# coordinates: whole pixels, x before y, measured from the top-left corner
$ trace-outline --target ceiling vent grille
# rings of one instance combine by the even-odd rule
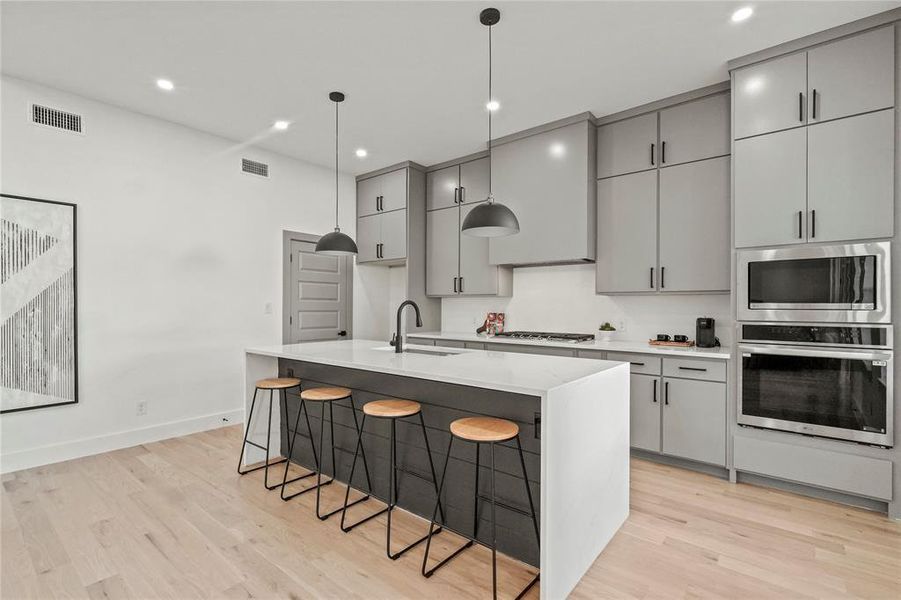
[[[242,171],[251,174],[263,177],[269,177],[269,165],[264,163],[244,158],[242,158]]]
[[[83,133],[83,123],[82,116],[77,114],[68,112],[53,108],[36,104],[32,104],[32,108],[31,115],[33,123],[45,126],[77,133]]]

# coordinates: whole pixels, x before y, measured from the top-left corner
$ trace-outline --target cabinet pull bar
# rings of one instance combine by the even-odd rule
[[[459,203],[461,203],[461,204],[465,202],[464,198],[465,196],[465,187],[462,186],[459,188],[460,192],[460,198]]]
[[[651,142],[650,149],[650,163],[653,167],[655,164],[655,144]]]
[[[653,390],[652,399],[653,403],[657,403],[658,402],[657,395],[657,386],[658,380],[655,378],[653,381]]]
[[[660,274],[660,285],[661,289],[665,288],[665,267],[661,267]]]
[[[708,368],[689,367],[679,366],[678,368],[681,370],[691,371],[706,372]]]
[[[803,113],[804,97],[803,92],[799,92],[799,121],[803,123]]]
[[[668,391],[669,387],[669,383],[668,381],[664,383],[664,400],[665,405],[669,405]]]
[[[463,293],[463,278],[461,275],[459,278],[459,292],[462,293]]]
[[[645,363],[643,362],[630,362],[631,365],[641,366],[645,366]]]
[[[456,293],[458,292],[457,287],[457,277],[454,277],[453,280],[454,293]]]
[[[798,211],[798,237],[799,239],[803,239],[803,211]]]
[[[665,159],[665,154],[666,142],[662,140],[661,145],[661,164],[665,164],[666,160]]]
[[[454,203],[459,203],[459,188],[457,187],[455,187],[454,194]]]
[[[811,235],[811,239],[815,238],[816,234],[816,226],[815,209],[811,210],[811,220],[810,225]]]
[[[812,118],[815,119],[817,118],[817,90],[813,88],[812,93]]]
[[[654,267],[650,267],[650,273],[649,286],[652,290],[654,287]]]

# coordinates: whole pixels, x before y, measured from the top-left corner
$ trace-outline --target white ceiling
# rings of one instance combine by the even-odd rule
[[[254,140],[264,148],[320,164],[333,165],[333,107],[326,95],[335,88],[348,94],[342,109],[342,169],[356,174],[408,159],[427,165],[482,149],[486,138],[487,30],[477,22],[479,10],[493,4],[503,13],[494,31],[495,97],[502,103],[495,120],[495,137],[588,110],[600,116],[727,79],[726,60],[901,5],[898,1],[841,1],[785,2],[752,0],[748,2],[252,2],[1,2],[3,72],[241,141]],[[743,5],[755,6],[755,16],[740,25],[729,22],[732,11]],[[163,93],[153,83],[161,76],[175,81],[175,92]],[[292,120],[289,131],[274,133],[268,128],[275,119]],[[356,147],[368,148],[369,156],[361,161],[352,154]]]

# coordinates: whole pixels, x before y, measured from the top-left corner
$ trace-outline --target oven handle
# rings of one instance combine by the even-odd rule
[[[773,345],[739,345],[738,349],[741,354],[755,354],[811,357],[879,361],[892,361],[892,353],[888,351],[856,350],[851,349],[845,350],[834,349],[822,350],[806,347],[802,348]]]

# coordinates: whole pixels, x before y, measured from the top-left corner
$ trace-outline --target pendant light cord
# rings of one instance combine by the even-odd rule
[[[489,94],[488,123],[488,160],[489,190],[488,201],[493,203],[492,186],[492,160],[491,155],[492,133],[492,111],[490,107],[492,100],[492,26],[488,27],[489,34],[488,38],[489,44],[488,52],[489,56],[488,90]]]
[[[336,184],[335,188],[336,192],[336,225],[335,230],[339,231],[338,220],[338,213],[339,193],[338,189],[339,181],[338,158],[338,108],[339,102],[335,102],[335,176]]]

